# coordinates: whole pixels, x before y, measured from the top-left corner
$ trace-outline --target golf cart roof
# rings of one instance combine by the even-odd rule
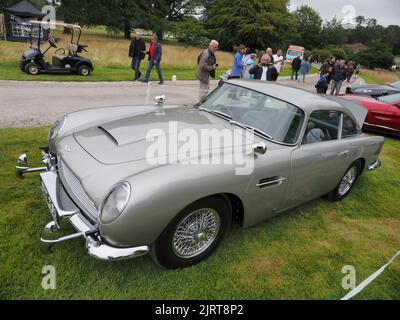
[[[56,26],[68,28],[75,29],[80,29],[82,28],[78,25],[70,24],[66,23],[54,22],[56,23],[52,22],[44,21],[30,20],[30,23],[43,26]]]

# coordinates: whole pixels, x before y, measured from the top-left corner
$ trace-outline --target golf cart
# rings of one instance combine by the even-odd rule
[[[53,36],[49,35],[48,42],[50,46],[43,52],[41,50],[41,42],[43,35],[42,29],[49,26],[49,22],[31,21],[32,25],[32,29],[37,26],[38,32],[31,32],[31,43],[30,47],[22,56],[20,62],[20,69],[30,75],[37,75],[42,72],[54,74],[69,74],[74,73],[83,76],[88,76],[94,70],[93,65],[90,59],[80,56],[79,54],[86,50],[87,46],[79,43],[80,41],[82,31],[80,26],[69,24],[59,23],[55,23],[56,26],[60,26],[70,30],[71,36],[70,43],[67,44],[67,48],[58,48],[56,41]],[[52,56],[52,63],[45,62],[44,58],[45,54],[52,48],[56,49]],[[75,33],[78,32],[75,42]]]

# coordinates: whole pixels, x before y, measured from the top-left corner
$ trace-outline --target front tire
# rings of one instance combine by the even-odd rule
[[[40,73],[40,68],[36,63],[30,62],[32,63],[27,63],[25,67],[25,72],[30,75],[39,75]]]
[[[91,72],[91,68],[89,66],[85,65],[81,65],[78,69],[78,74],[82,76],[89,76]]]
[[[329,196],[330,200],[335,201],[340,201],[347,197],[348,195],[351,191],[354,186],[354,185],[361,173],[362,168],[362,164],[360,160],[355,161],[346,172],[339,184],[330,194]]]
[[[163,268],[172,269],[185,268],[197,264],[210,256],[222,240],[230,224],[231,218],[231,211],[227,201],[221,197],[212,197],[200,200],[190,205],[179,213],[163,232],[153,245],[151,249],[151,255],[154,261]]]

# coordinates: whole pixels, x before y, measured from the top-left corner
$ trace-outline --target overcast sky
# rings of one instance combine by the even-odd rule
[[[378,23],[385,26],[390,25],[400,25],[400,0],[380,0],[376,1],[372,0],[291,0],[290,10],[293,11],[299,6],[306,4],[312,7],[319,12],[323,20],[331,20],[336,15],[337,18],[342,18],[346,15],[352,14],[353,10],[350,6],[354,7],[355,16],[364,16],[368,18],[373,18],[377,19]],[[342,13],[342,8],[347,9],[346,13]]]

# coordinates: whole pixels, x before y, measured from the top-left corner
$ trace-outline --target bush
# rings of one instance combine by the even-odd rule
[[[388,50],[382,49],[378,50],[373,48],[361,51],[355,54],[355,60],[365,66],[371,69],[378,68],[389,69],[393,64],[394,57],[392,53]]]

